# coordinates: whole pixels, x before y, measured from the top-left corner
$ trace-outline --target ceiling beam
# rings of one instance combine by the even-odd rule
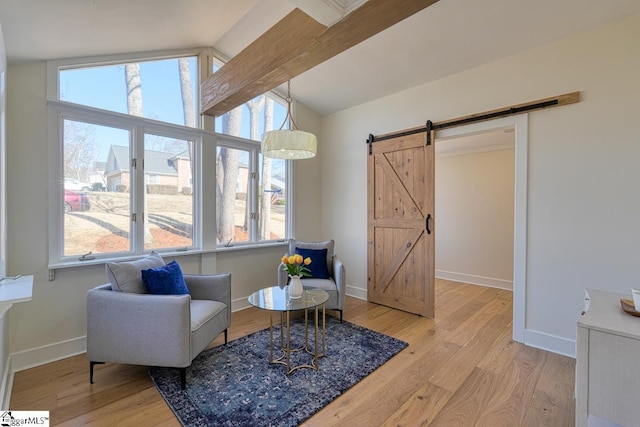
[[[299,9],[295,9],[261,36],[228,62],[201,84],[201,96],[202,114],[213,116],[221,115],[284,82],[286,78],[274,86],[270,86],[271,82],[264,81],[264,76],[268,75],[275,70],[283,70],[292,59],[298,57],[316,37],[328,29],[319,23]]]
[[[218,116],[268,91],[365,40],[433,4],[439,0],[370,0],[330,27],[325,27],[298,9],[294,10],[232,59],[219,70],[201,84],[201,115]]]

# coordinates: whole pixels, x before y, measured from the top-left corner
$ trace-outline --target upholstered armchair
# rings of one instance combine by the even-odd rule
[[[213,341],[222,331],[227,344],[227,330],[230,325],[231,313],[231,277],[230,273],[211,275],[182,275],[189,294],[174,295],[150,293],[140,277],[143,269],[162,269],[164,262],[158,254],[152,254],[140,260],[122,263],[107,263],[107,273],[111,283],[90,289],[87,294],[87,356],[90,362],[90,382],[93,383],[94,365],[106,362],[179,368],[182,389],[186,387],[186,368],[190,366],[193,359]]]
[[[312,258],[312,262],[310,266],[314,277],[304,277],[302,281],[304,289],[320,289],[324,290],[329,294],[329,298],[325,305],[326,309],[339,311],[341,323],[343,319],[343,310],[345,298],[346,276],[344,264],[337,257],[334,252],[334,240],[323,241],[319,242],[304,242],[291,239],[289,243],[288,255],[299,253],[304,257],[308,256]],[[278,268],[278,285],[283,286],[287,284],[288,280],[288,276],[283,264],[281,262]]]

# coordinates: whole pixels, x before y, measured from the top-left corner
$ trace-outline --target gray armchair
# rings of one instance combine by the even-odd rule
[[[314,250],[327,250],[326,259],[327,269],[329,276],[328,278],[303,278],[302,282],[304,289],[323,289],[329,294],[329,298],[325,305],[326,309],[339,311],[341,323],[343,319],[343,310],[345,298],[346,278],[345,268],[343,264],[337,257],[334,252],[334,240],[318,242],[304,242],[291,239],[289,242],[288,254],[295,254],[298,248]],[[285,286],[288,281],[288,277],[287,272],[283,269],[284,265],[281,262],[278,268],[278,286]]]
[[[94,365],[106,362],[179,368],[182,388],[186,387],[186,368],[190,366],[193,359],[213,341],[223,331],[227,342],[227,330],[230,325],[231,313],[231,275],[226,273],[213,275],[183,275],[191,295],[157,295],[123,291],[112,284],[105,284],[89,290],[87,294],[87,356],[90,362],[90,382],[93,383]]]

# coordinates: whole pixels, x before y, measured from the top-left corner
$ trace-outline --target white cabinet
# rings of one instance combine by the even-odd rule
[[[620,304],[620,298],[630,299],[632,294],[622,295],[597,290],[587,289],[591,306],[577,321],[576,374],[576,426],[587,427],[589,417],[603,419],[622,426],[640,426],[640,317],[631,316],[623,311]]]

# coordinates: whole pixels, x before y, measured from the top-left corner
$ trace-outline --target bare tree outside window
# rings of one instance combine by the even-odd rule
[[[217,170],[217,200],[216,219],[218,226],[217,244],[222,246],[242,241],[248,242],[254,239],[258,242],[284,239],[286,235],[287,212],[285,195],[287,178],[287,164],[286,160],[265,158],[256,149],[256,142],[261,141],[263,133],[274,128],[274,123],[282,123],[286,118],[287,107],[284,99],[280,100],[277,95],[268,92],[247,102],[232,114],[241,116],[240,129],[229,126],[232,112],[215,118],[216,132],[221,135],[218,139]],[[224,209],[230,209],[231,197],[227,198],[225,208],[221,208],[224,190],[231,191],[232,180],[225,181],[229,187],[223,189],[224,175],[228,168],[225,163],[228,149],[239,153],[237,190],[235,196],[235,220],[233,233],[227,221],[232,220],[228,210],[223,214]],[[247,140],[246,149],[236,149],[238,143],[243,144],[237,139],[230,139],[227,144],[223,135],[236,136]],[[222,61],[214,59],[212,71],[215,72],[225,65]],[[257,181],[257,194],[251,184],[254,176]],[[249,161],[257,151],[257,164],[253,164]],[[222,229],[226,229],[224,238],[221,233]],[[250,211],[253,205],[256,212]]]
[[[196,128],[196,116],[195,105],[193,94],[193,85],[191,79],[191,75],[190,60],[187,58],[180,58],[178,61],[180,85],[185,126]],[[193,153],[193,144],[189,142],[189,157],[191,164],[191,171],[195,171],[195,161]]]
[[[271,213],[272,195],[271,191],[272,159],[262,156],[262,163],[261,184],[259,236],[261,240],[267,240],[271,239],[270,222],[271,224]],[[270,97],[266,97],[264,111],[265,133],[273,129],[273,124],[274,102]]]
[[[93,168],[93,162],[96,155],[96,146],[93,133],[91,127],[83,123],[71,121],[64,121],[64,133],[65,141],[63,163],[64,161],[64,178],[73,178],[81,182],[88,182]]]
[[[125,75],[127,95],[127,113],[131,115],[142,117],[143,116],[142,93],[140,74],[140,65],[137,63],[132,63],[128,64],[125,64]]]
[[[128,114],[141,117],[143,116],[143,108],[142,91],[140,73],[140,67],[138,63],[125,64],[125,75],[127,95],[127,110]],[[147,205],[147,200],[145,196],[145,204],[143,208],[144,238],[145,246],[149,245],[152,247],[154,246],[153,242],[154,238],[150,231]],[[146,188],[147,183],[145,179],[144,185],[145,189],[145,194],[148,192]]]
[[[235,216],[236,198],[239,170],[239,154],[238,150],[231,149],[224,147],[220,147],[218,155],[217,180],[220,191],[217,193],[220,195],[217,207],[219,214],[217,228],[217,240],[226,244],[232,242],[235,238]],[[241,131],[242,111],[243,106],[239,106],[223,116],[222,124],[224,133],[235,136],[240,136]]]
[[[189,127],[196,127],[196,119],[195,104],[193,96],[193,87],[191,79],[191,71],[189,58],[181,58],[178,60],[179,72],[179,76],[184,118],[184,124]]]
[[[261,136],[259,133],[259,121],[260,117],[259,115],[265,104],[265,96],[261,95],[247,102],[246,104],[249,110],[250,126],[250,139],[255,140],[260,140]],[[249,203],[246,203],[245,212],[244,231],[248,230],[251,213],[249,207]],[[247,174],[247,179],[246,186],[250,186],[250,178]]]

